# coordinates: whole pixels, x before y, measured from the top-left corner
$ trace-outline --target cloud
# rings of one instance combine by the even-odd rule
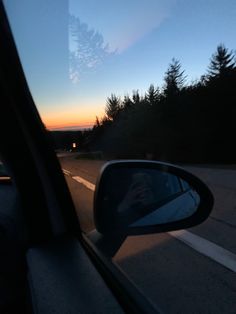
[[[170,16],[171,7],[175,1],[165,1],[165,3],[162,1],[154,1],[142,1],[142,5],[138,6],[139,5],[134,6],[131,14],[123,16],[123,20],[122,23],[119,22],[120,25],[114,30],[114,34],[109,33],[107,37],[104,32],[104,37],[109,43],[112,49],[116,49],[120,53],[124,52],[128,48],[140,40],[153,30],[159,27],[163,21]]]
[[[81,20],[85,21],[95,29],[99,31],[112,50],[118,50],[118,52],[122,52],[139,40],[144,36],[157,27],[169,16],[172,9],[177,0],[136,0],[122,1],[98,0],[100,1],[88,0],[84,1],[80,0],[70,0],[70,13],[80,17]]]
[[[159,27],[164,20],[169,16],[173,5],[178,0],[130,0],[125,2],[121,1],[99,0],[101,1],[87,0],[86,2],[78,0],[70,0],[70,79],[75,83],[80,82],[81,76],[86,73],[90,73],[103,63],[110,57],[118,53],[122,53],[127,49],[144,37],[153,30]]]

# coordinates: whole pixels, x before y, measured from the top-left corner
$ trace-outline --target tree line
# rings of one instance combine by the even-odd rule
[[[151,158],[176,162],[235,162],[236,158],[235,140],[236,130],[236,65],[235,54],[220,43],[212,56],[206,73],[199,80],[187,85],[185,73],[178,60],[173,58],[164,76],[164,84],[162,88],[151,84],[145,95],[140,95],[138,90],[134,91],[131,97],[127,94],[122,99],[114,94],[107,98],[103,119],[97,119],[87,141],[90,148],[102,151],[113,158]]]
[[[162,88],[151,84],[145,94],[141,95],[138,90],[134,91],[131,96],[127,94],[122,99],[114,94],[107,98],[104,116],[99,120],[97,116],[92,130],[86,134],[84,149],[89,150],[100,150],[109,158],[149,158],[173,162],[210,163],[215,162],[234,163],[236,159],[235,137],[236,133],[236,64],[235,53],[227,48],[221,43],[212,56],[206,73],[198,80],[186,85],[186,76],[179,60],[173,58],[166,71]]]

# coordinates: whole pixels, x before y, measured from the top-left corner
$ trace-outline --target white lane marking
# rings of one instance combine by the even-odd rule
[[[89,189],[93,191],[95,191],[95,185],[90,182],[86,180],[81,177],[77,176],[73,176],[72,178],[78,182],[82,184],[88,188]]]
[[[207,240],[187,231],[183,230],[176,231],[168,232],[168,234],[175,238],[176,238],[184,243],[196,251],[208,257],[236,273],[236,254],[233,253]],[[92,191],[95,191],[95,185],[79,176],[74,176],[73,179],[82,184]],[[66,172],[71,173],[67,169]]]
[[[71,172],[65,169],[62,169],[64,174],[67,175],[71,175]]]
[[[208,257],[229,269],[233,271],[234,272],[236,272],[236,254],[233,253],[207,240],[187,231],[183,230],[179,230],[179,231],[168,232],[170,235],[185,243],[185,244],[189,246],[195,250]]]
[[[73,179],[80,183],[81,184],[82,184],[89,189],[93,191],[95,191],[95,185],[79,176],[72,176],[72,173],[69,171],[65,169],[62,169],[64,174],[72,177],[72,179]]]

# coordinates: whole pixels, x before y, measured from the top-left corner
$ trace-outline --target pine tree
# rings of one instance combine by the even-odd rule
[[[156,90],[153,84],[151,84],[145,96],[145,98],[148,102],[150,105],[154,105],[158,102],[159,98],[159,90],[157,86]]]
[[[120,98],[115,95],[116,94],[111,94],[111,97],[108,97],[107,100],[105,110],[105,112],[109,120],[114,120],[116,117],[121,108],[121,103]]]
[[[134,104],[136,105],[140,103],[140,98],[139,91],[138,90],[134,90],[133,93],[132,99]]]
[[[164,94],[166,97],[170,97],[175,95],[183,88],[186,77],[185,75],[184,77],[184,71],[181,71],[181,65],[179,61],[173,58],[171,63],[168,68],[165,74],[164,79],[165,84],[164,87]]]
[[[125,95],[122,103],[123,105],[122,107],[124,110],[132,108],[133,104],[133,103],[128,94],[126,95]]]
[[[231,50],[230,53],[226,47],[222,44],[221,44],[219,45],[218,45],[216,53],[213,54],[208,69],[208,78],[221,77],[226,75],[236,67],[235,58],[235,56]]]
[[[96,116],[96,118],[95,125],[93,125],[97,128],[101,127],[100,126],[100,124],[98,116]]]

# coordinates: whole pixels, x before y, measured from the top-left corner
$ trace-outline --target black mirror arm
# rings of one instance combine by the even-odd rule
[[[110,258],[114,257],[125,240],[127,236],[125,235],[118,234],[116,235],[108,233],[110,234],[103,235],[96,230],[94,230],[92,231],[86,235],[97,248],[106,256]]]

